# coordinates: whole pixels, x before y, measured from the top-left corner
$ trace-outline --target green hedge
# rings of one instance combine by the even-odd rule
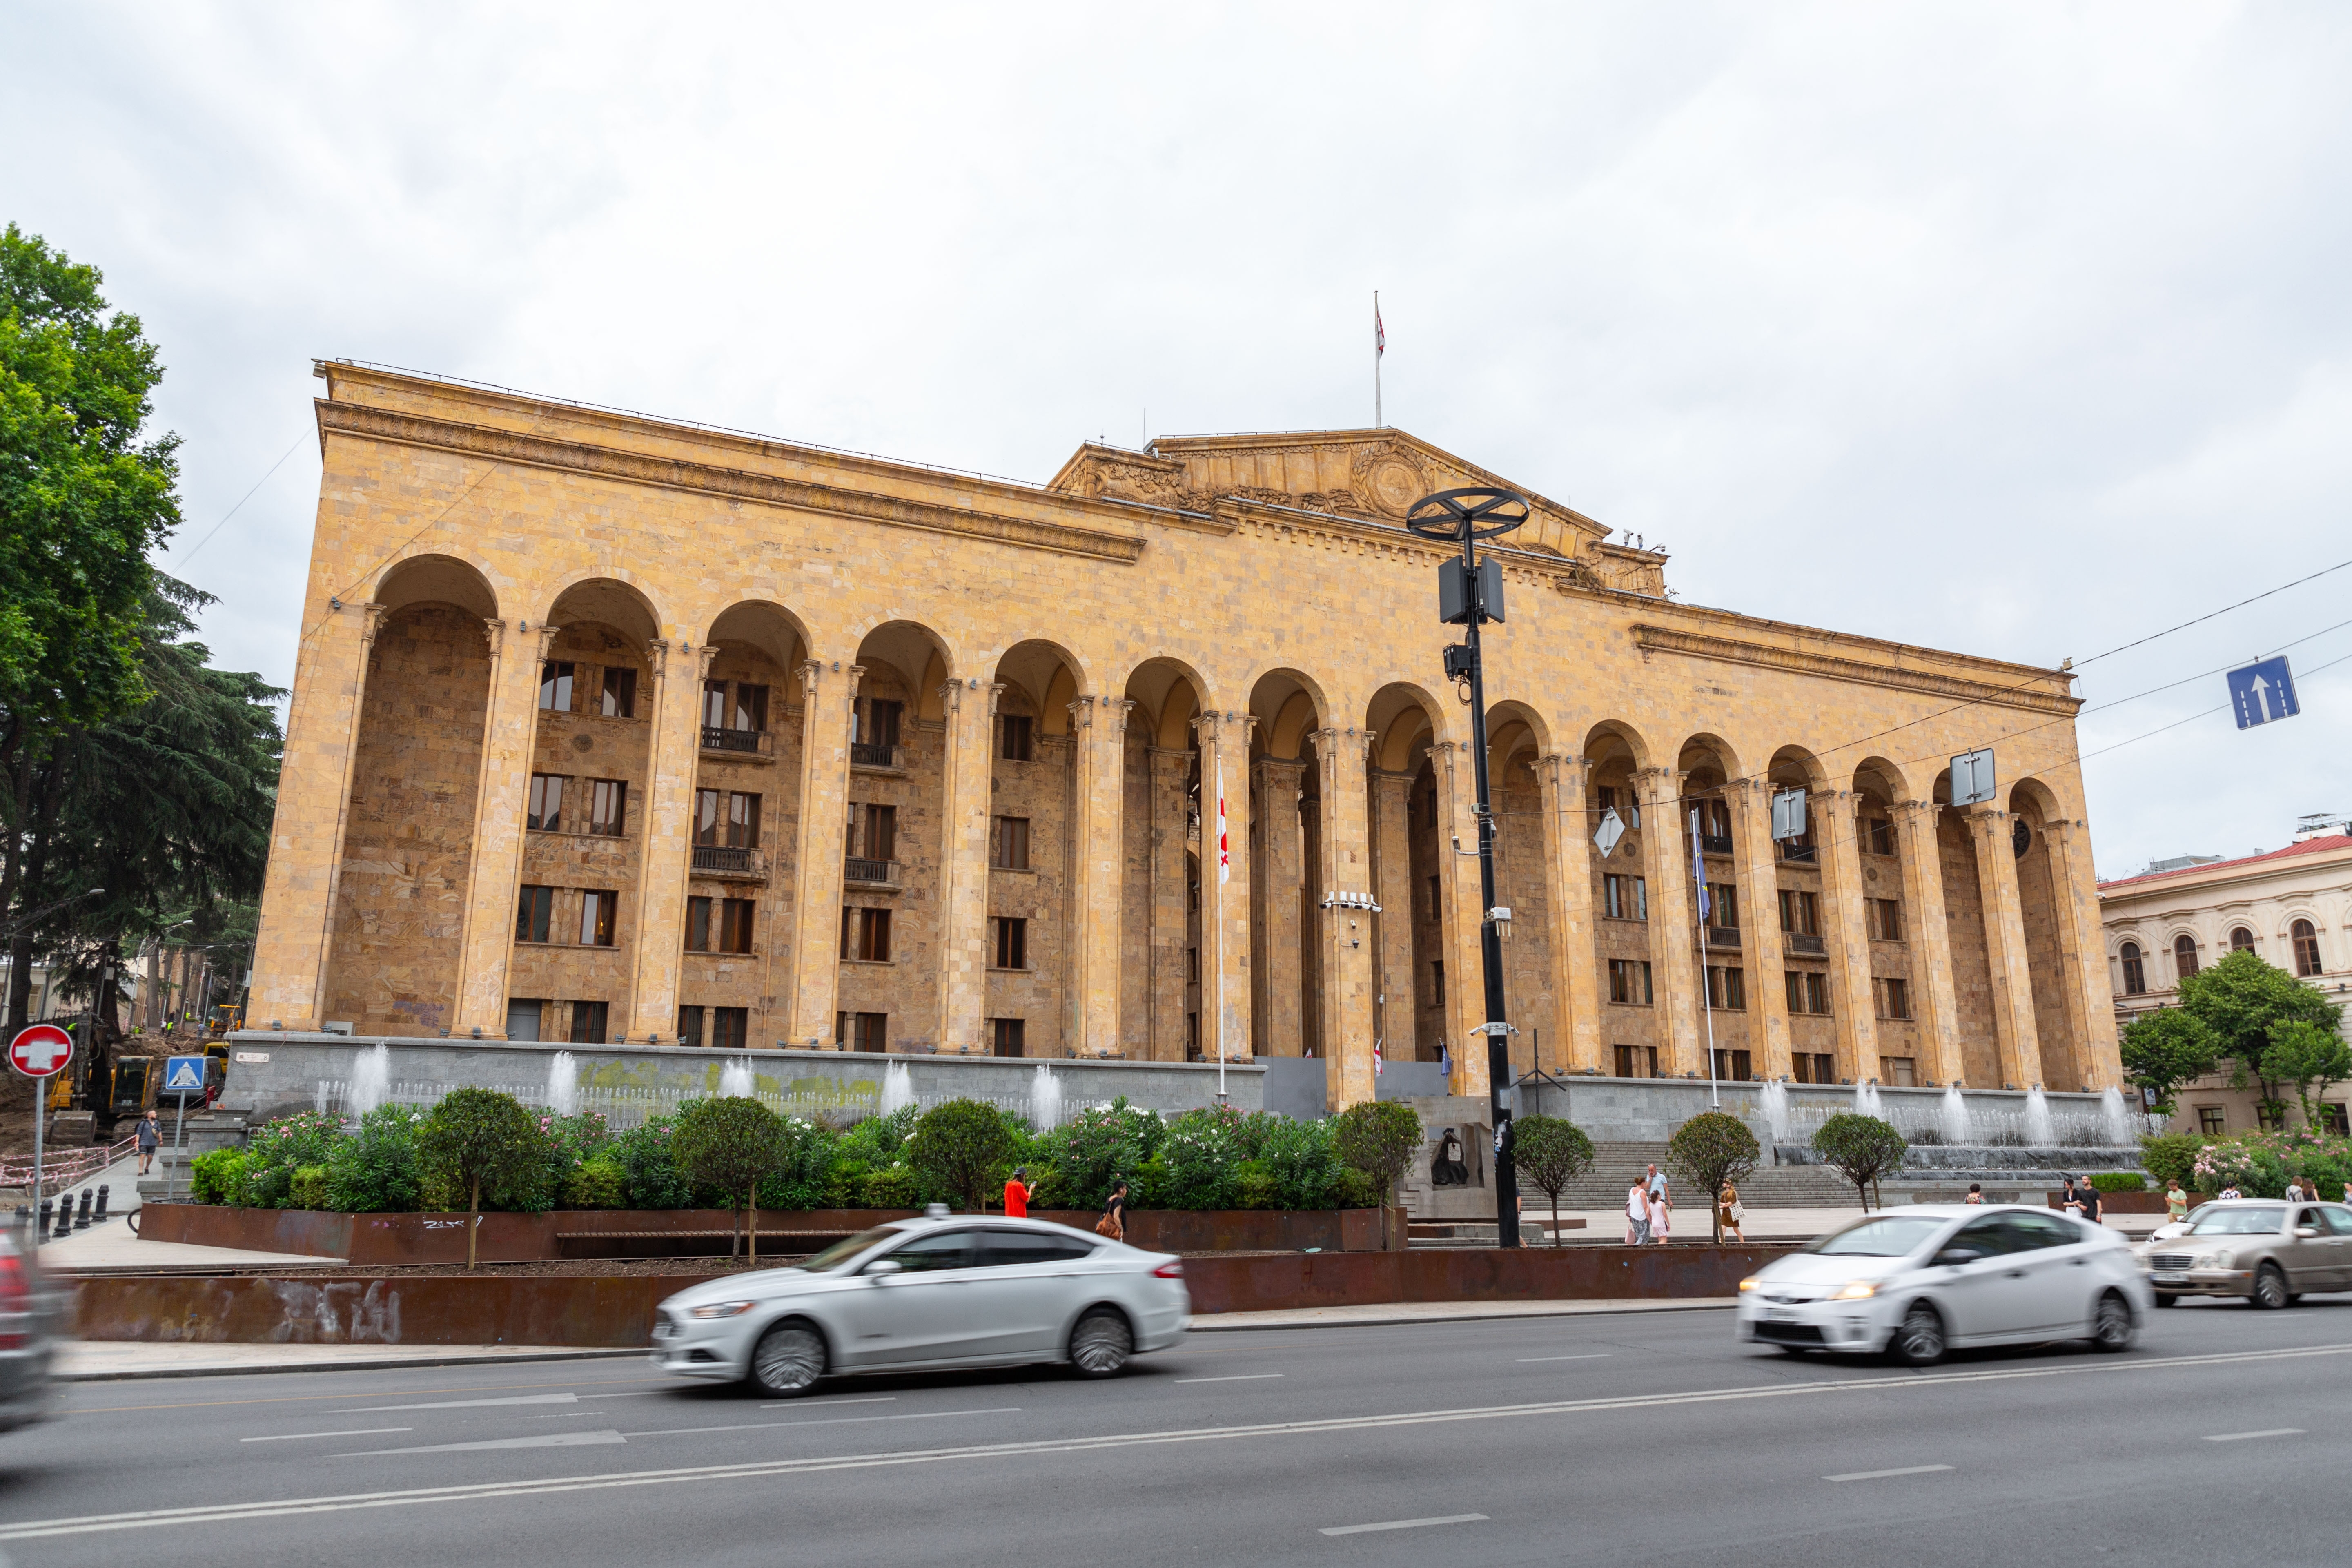
[[[2093,1173],[2089,1178],[2089,1184],[2100,1193],[2131,1193],[2146,1191],[2146,1178],[2139,1172],[2101,1172]]]

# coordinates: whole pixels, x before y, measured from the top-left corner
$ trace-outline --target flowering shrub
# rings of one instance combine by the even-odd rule
[[[1104,1204],[1115,1181],[1123,1177],[1130,1181],[1158,1150],[1165,1130],[1156,1113],[1129,1106],[1122,1096],[1110,1108],[1079,1110],[1057,1128],[1031,1141],[1026,1161],[1040,1185],[1036,1207],[1094,1208]]]
[[[413,1212],[423,1203],[416,1132],[426,1113],[414,1105],[385,1105],[367,1113],[350,1137],[339,1139],[327,1156],[323,1206],[348,1213]]]
[[[278,1208],[293,1206],[292,1179],[295,1170],[326,1163],[346,1120],[335,1113],[306,1111],[268,1122],[249,1133],[241,1181],[230,1200],[246,1206]]]
[[[2191,1162],[2192,1186],[2199,1192],[2212,1194],[2234,1184],[2248,1197],[2282,1198],[2288,1179],[2298,1176],[2316,1184],[2323,1197],[2340,1197],[2345,1181],[2352,1175],[2352,1140],[2301,1130],[2245,1134],[2208,1143]]]

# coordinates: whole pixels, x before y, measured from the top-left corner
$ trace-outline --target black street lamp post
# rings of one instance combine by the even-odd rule
[[[1480,629],[1484,622],[1504,620],[1500,562],[1478,560],[1475,542],[1515,531],[1527,521],[1530,509],[1525,498],[1505,489],[1463,489],[1433,493],[1416,501],[1407,514],[1406,528],[1423,538],[1461,544],[1462,559],[1440,565],[1440,620],[1465,626],[1465,642],[1444,649],[1445,675],[1468,684],[1482,914],[1481,930],[1486,1057],[1495,1140],[1494,1161],[1498,1245],[1506,1248],[1520,1246],[1509,1093],[1510,1075],[1501,947],[1502,925],[1511,915],[1496,904],[1493,848],[1494,823],[1490,789]]]

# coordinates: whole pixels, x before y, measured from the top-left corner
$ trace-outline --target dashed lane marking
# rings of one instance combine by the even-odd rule
[[[1322,1528],[1318,1532],[1327,1536],[1339,1536],[1379,1531],[1423,1528],[1487,1521],[1489,1517],[1479,1513],[1463,1514]]]
[[[414,1428],[404,1426],[390,1428],[352,1429],[326,1432],[288,1434],[245,1437],[238,1440],[242,1443],[275,1442],[305,1439],[320,1439],[352,1436],[391,1434],[408,1432]]]
[[[1824,1480],[1840,1483],[1953,1471],[1954,1466],[1935,1464],[1825,1476]]]
[[[2203,1440],[2210,1442],[2229,1442],[2280,1436],[2306,1435],[2304,1429],[2279,1428],[2206,1436]]]

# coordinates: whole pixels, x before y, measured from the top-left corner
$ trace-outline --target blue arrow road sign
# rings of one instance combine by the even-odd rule
[[[2242,730],[2298,714],[2299,709],[2287,658],[2282,656],[2227,672],[2227,679],[2237,725]]]
[[[184,1096],[203,1094],[205,1086],[205,1058],[201,1056],[174,1056],[167,1058],[163,1089],[163,1093]]]

